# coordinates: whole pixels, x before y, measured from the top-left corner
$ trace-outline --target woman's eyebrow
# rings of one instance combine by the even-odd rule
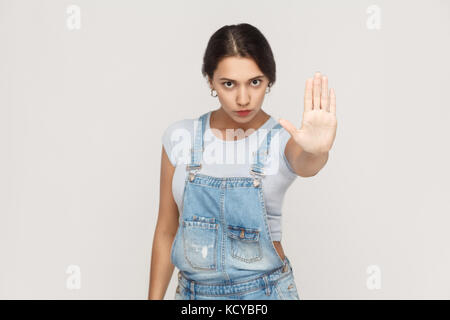
[[[249,79],[248,81],[252,80],[257,78],[264,77],[264,75],[260,75]],[[219,80],[224,80],[235,81],[235,80],[227,78],[221,77],[223,78],[219,78]]]

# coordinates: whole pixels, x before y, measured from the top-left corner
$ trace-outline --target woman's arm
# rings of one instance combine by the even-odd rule
[[[303,177],[311,177],[315,175],[324,167],[328,160],[329,156],[329,151],[321,154],[312,154],[305,151],[296,143],[292,137],[288,141],[285,148],[285,155],[290,165],[297,175]]]
[[[174,266],[170,259],[170,250],[177,231],[179,215],[178,208],[172,194],[172,180],[175,169],[171,164],[163,146],[162,150],[160,180],[160,197],[158,219],[154,235],[152,250],[149,291],[148,294],[148,300],[163,300],[169,283],[173,274]]]

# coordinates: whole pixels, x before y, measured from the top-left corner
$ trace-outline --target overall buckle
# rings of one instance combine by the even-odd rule
[[[202,165],[200,164],[198,165],[192,165],[194,166],[188,165],[186,166],[186,170],[189,171],[189,180],[192,181],[194,180],[195,176],[196,173],[201,169]]]
[[[264,173],[257,172],[252,169],[250,171],[251,176],[252,174],[253,176],[253,184],[256,188],[257,187],[260,185],[261,181],[261,177],[264,176]]]

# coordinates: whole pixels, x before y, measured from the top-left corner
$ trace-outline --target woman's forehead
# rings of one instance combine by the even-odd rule
[[[253,59],[249,58],[237,57],[226,57],[220,61],[215,72],[215,77],[219,78],[225,78],[230,80],[243,81],[247,81],[260,76],[264,76],[258,66]]]

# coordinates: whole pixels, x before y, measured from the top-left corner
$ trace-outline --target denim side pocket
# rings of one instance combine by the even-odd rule
[[[231,253],[232,257],[236,258],[245,262],[249,263],[260,260],[262,257],[262,253],[260,241],[259,237],[260,235],[259,230],[255,229],[236,226],[228,225],[228,232],[227,232],[231,247]]]
[[[177,300],[184,300],[185,298],[183,293],[184,289],[178,282],[178,284],[176,288],[174,299]]]
[[[191,218],[183,220],[183,238],[185,258],[194,269],[207,270],[217,270],[216,259],[216,251],[218,232],[218,225],[215,221],[215,218],[198,216],[194,216]]]
[[[281,297],[281,299],[286,300],[300,300],[295,281],[292,270],[290,270],[288,275],[283,277],[275,284],[277,292]]]

